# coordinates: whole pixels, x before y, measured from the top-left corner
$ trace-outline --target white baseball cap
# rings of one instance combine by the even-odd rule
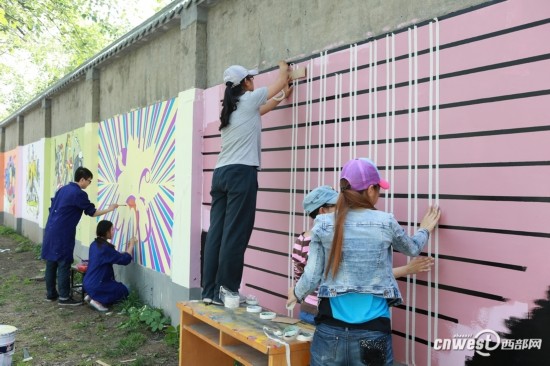
[[[229,82],[233,83],[234,86],[239,85],[244,78],[250,75],[251,76],[258,75],[258,69],[253,69],[249,70],[239,65],[233,65],[229,67],[224,71],[223,78],[225,83]]]

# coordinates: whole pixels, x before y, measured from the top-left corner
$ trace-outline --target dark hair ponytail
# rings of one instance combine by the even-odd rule
[[[237,105],[240,97],[244,92],[242,83],[236,86],[231,82],[227,82],[223,100],[222,105],[222,110],[220,116],[220,122],[219,132],[225,127],[229,125],[230,114],[237,109]]]
[[[342,250],[344,238],[344,225],[349,209],[364,208],[376,210],[375,206],[370,202],[366,192],[368,190],[358,191],[352,190],[349,182],[345,179],[340,179],[340,193],[336,204],[335,217],[334,232],[332,244],[325,272],[325,279],[332,270],[332,276],[335,277],[338,272],[342,257]]]

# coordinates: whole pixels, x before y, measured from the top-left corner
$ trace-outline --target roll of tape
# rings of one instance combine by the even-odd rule
[[[260,318],[263,319],[270,320],[275,318],[276,317],[276,313],[272,312],[261,312],[260,314]]]
[[[297,336],[300,330],[298,327],[292,325],[287,327],[283,330],[283,339],[286,341],[294,340]]]
[[[299,341],[311,341],[313,337],[313,334],[311,333],[306,332],[299,334],[296,339]]]
[[[246,311],[252,313],[260,313],[262,311],[262,307],[261,306],[251,305],[249,306],[247,306]]]

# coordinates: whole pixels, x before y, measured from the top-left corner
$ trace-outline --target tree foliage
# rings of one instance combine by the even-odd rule
[[[147,1],[129,0],[0,0],[0,76],[4,85],[0,91],[0,120],[29,100],[35,95],[78,66],[136,25],[136,21],[142,21],[170,1],[167,0],[151,0]]]

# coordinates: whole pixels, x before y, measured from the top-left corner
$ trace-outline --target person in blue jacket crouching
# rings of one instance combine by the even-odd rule
[[[98,223],[96,230],[96,239],[91,243],[89,251],[89,261],[88,268],[83,283],[84,288],[87,293],[85,300],[98,311],[104,312],[108,311],[107,306],[124,299],[130,294],[127,286],[115,280],[113,268],[113,264],[124,265],[128,265],[132,260],[134,247],[138,240],[134,237],[127,243],[125,252],[120,252],[116,250],[114,245],[109,242],[113,237],[114,233],[113,223],[107,220],[103,220]]]

